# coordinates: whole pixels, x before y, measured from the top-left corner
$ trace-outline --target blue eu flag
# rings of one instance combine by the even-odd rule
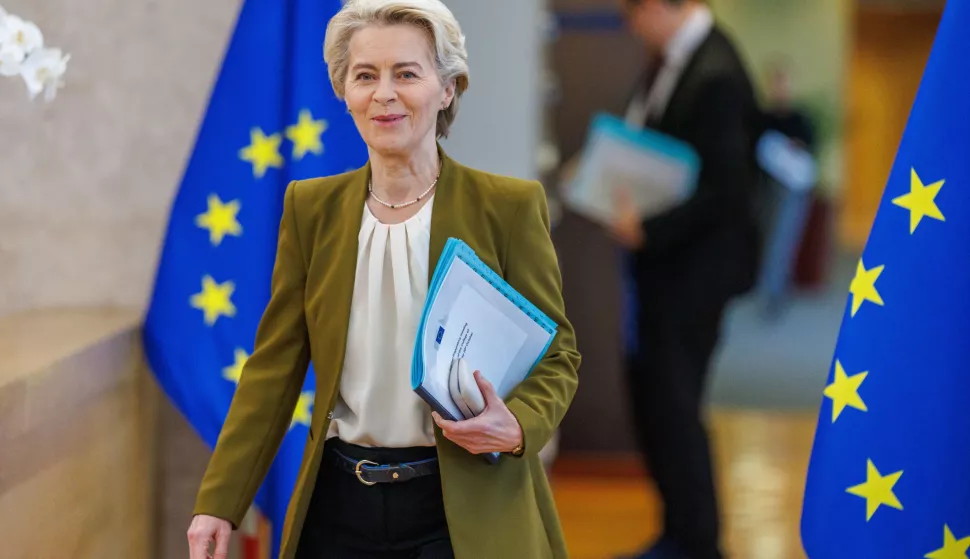
[[[948,1],[926,69],[869,238],[853,280],[822,404],[806,482],[801,530],[804,548],[811,559],[853,558],[964,558],[970,546],[970,404],[970,257],[970,33],[970,1]]]
[[[367,152],[343,103],[333,94],[321,52],[327,23],[342,5],[339,0],[246,0],[242,8],[171,212],[144,332],[146,357],[162,388],[210,447],[216,443],[244,363],[250,354],[261,315],[268,301],[284,192],[289,180],[336,174],[363,165]],[[309,374],[289,431],[255,502],[273,525],[275,557],[288,501],[294,486],[312,410],[314,375]]]

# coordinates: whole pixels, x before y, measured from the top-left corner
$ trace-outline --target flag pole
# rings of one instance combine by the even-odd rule
[[[272,530],[272,525],[269,520],[265,515],[259,514],[258,531],[258,537],[260,549],[259,559],[271,559],[271,547],[273,535]]]
[[[256,507],[251,506],[247,512],[240,527],[240,531],[242,547],[242,559],[261,559],[260,530],[260,515]]]

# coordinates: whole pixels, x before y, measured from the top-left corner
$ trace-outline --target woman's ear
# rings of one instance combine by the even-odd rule
[[[454,98],[456,89],[456,84],[454,78],[445,85],[445,92],[444,99],[442,105],[441,110],[447,109],[451,104]]]

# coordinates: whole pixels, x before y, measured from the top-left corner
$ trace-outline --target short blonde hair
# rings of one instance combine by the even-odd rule
[[[327,63],[331,84],[338,98],[344,99],[346,78],[349,64],[349,43],[355,32],[370,25],[414,25],[426,32],[440,79],[445,85],[454,79],[455,93],[450,105],[438,113],[436,127],[436,137],[447,137],[451,126],[457,116],[460,97],[468,87],[469,75],[465,38],[457,21],[449,9],[439,0],[348,0],[344,6],[328,23],[324,45],[324,58]]]

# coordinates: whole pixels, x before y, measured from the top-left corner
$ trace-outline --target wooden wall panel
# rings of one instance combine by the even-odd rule
[[[854,22],[854,43],[848,68],[848,105],[846,113],[847,147],[845,162],[847,171],[840,225],[842,243],[854,249],[862,249],[867,238],[886,185],[935,36],[941,13],[935,9],[928,11],[916,11],[867,6],[859,9]]]

